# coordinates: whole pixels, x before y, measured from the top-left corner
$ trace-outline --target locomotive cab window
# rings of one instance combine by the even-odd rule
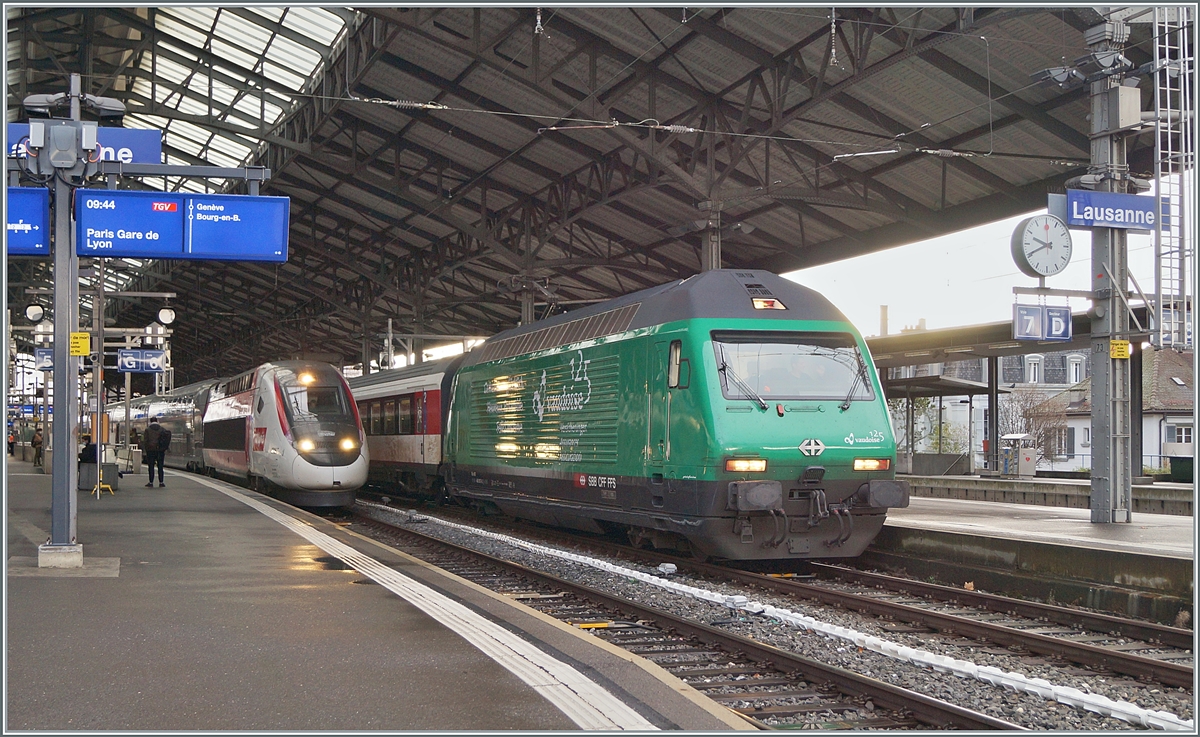
[[[863,358],[853,337],[848,333],[714,332],[712,338],[719,379],[724,397],[728,399],[772,400],[831,400],[846,401],[873,400],[875,396]]]
[[[690,366],[688,360],[681,357],[682,351],[682,341],[674,340],[669,344],[668,359],[668,388],[677,389],[687,389],[690,382]]]

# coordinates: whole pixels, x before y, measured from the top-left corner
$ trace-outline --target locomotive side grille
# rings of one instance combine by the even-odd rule
[[[481,362],[487,362],[623,332],[628,329],[638,310],[640,302],[624,307],[493,342],[486,343],[482,351]]]

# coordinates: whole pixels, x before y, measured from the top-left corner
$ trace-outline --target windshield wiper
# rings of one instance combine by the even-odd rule
[[[866,381],[866,372],[865,365],[860,354],[856,351],[854,355],[856,359],[858,368],[856,375],[844,400],[839,406],[842,411],[848,410],[852,398],[860,383]]]
[[[717,370],[725,374],[727,382],[732,382],[746,397],[755,401],[761,409],[766,410],[768,406],[764,399],[743,381],[729,365],[725,358],[724,349],[720,348],[721,364]]]

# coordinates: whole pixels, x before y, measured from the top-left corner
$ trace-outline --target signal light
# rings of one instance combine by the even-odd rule
[[[725,470],[728,472],[742,473],[755,472],[765,472],[767,468],[767,461],[764,459],[727,459],[725,465]]]
[[[885,471],[890,469],[890,459],[878,459],[856,458],[853,462],[853,470],[858,471]]]

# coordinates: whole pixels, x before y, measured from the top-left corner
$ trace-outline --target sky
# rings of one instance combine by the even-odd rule
[[[1012,305],[1019,300],[1012,291],[1013,286],[1036,287],[1039,281],[1020,272],[1011,258],[1010,239],[1016,224],[1025,217],[1046,212],[1040,210],[929,240],[789,273],[783,275],[819,292],[839,308],[864,336],[880,336],[880,305],[888,305],[888,331],[891,335],[918,324],[923,317],[929,330],[1012,320]],[[1090,290],[1091,242],[1090,230],[1072,228],[1073,260],[1062,273],[1046,279],[1047,288]],[[1153,245],[1149,234],[1129,234],[1129,265],[1134,278],[1149,297],[1155,285]],[[1047,298],[1046,304],[1070,306],[1073,312],[1084,312],[1091,306],[1089,299]],[[1036,296],[1020,295],[1020,304],[1037,304]]]

